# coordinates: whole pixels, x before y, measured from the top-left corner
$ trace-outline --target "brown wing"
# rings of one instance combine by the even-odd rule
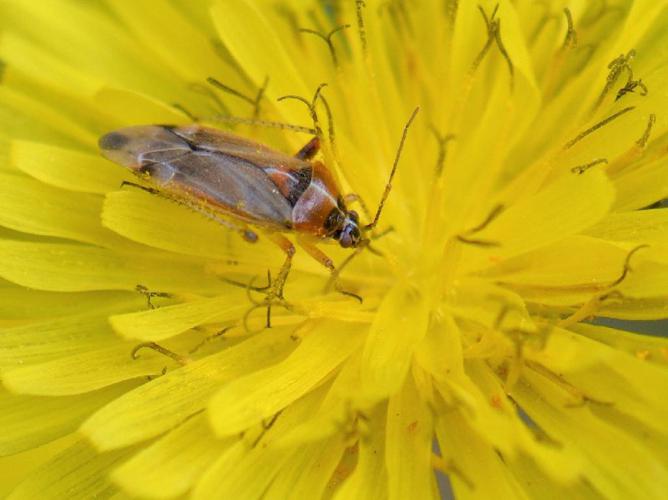
[[[264,147],[229,134],[218,136],[208,129],[201,144],[190,138],[200,127],[181,127],[141,126],[122,129],[104,136],[98,141],[103,154],[110,160],[145,174],[161,190],[195,208],[205,202],[208,206],[249,222],[281,229],[292,228],[292,205],[267,174],[264,168],[250,160],[255,155],[265,159],[264,165],[271,167],[270,159],[281,158],[291,158]],[[252,147],[257,151],[247,155],[240,154]],[[262,155],[266,150],[274,154]],[[275,167],[282,170],[283,163]]]
[[[264,145],[224,131],[208,127],[204,127],[197,125],[191,125],[180,127],[170,127],[171,131],[199,149],[203,149],[225,153],[248,161],[263,168],[269,166],[275,169],[280,169],[291,171],[309,167],[309,163],[297,158],[275,150]]]

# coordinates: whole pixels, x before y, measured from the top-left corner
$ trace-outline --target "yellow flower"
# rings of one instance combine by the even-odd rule
[[[663,498],[668,488],[668,341],[591,322],[592,318],[652,320],[668,317],[668,209],[641,210],[668,196],[668,54],[668,9],[665,1],[411,1],[109,0],[105,2],[4,0],[0,5],[0,58],[4,63],[0,93],[0,310],[0,430],[0,491],[14,489],[11,498],[179,498],[438,498],[445,473],[457,498],[573,497],[582,498]],[[364,250],[340,273],[341,288],[362,296],[364,302],[325,289],[329,273],[299,248],[285,288],[286,305],[271,307],[272,328],[262,330],[264,310],[253,309],[242,284],[279,268],[285,255],[263,237],[254,245],[173,201],[122,184],[131,174],[99,156],[97,141],[102,134],[128,125],[191,122],[193,116],[287,152],[295,152],[311,137],[293,129],[259,126],[257,119],[315,128],[323,141],[322,159],[338,179],[344,193],[358,193],[373,213],[382,196],[407,120],[418,105],[370,251]],[[352,253],[337,246],[320,245],[338,266]],[[264,297],[247,287],[254,301]]]

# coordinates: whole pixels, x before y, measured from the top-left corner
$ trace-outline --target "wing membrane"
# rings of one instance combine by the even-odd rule
[[[177,132],[185,128],[154,126],[142,126],[122,129],[101,138],[100,147],[107,158],[147,175],[162,191],[196,209],[211,209],[231,215],[251,223],[283,229],[291,228],[292,207],[262,167],[239,154],[234,154],[235,148],[243,151],[254,145],[259,154],[266,148],[233,136],[236,141],[225,147],[217,148],[212,140],[203,145],[184,137]],[[219,142],[224,146],[228,143],[221,138]],[[187,127],[184,129],[196,129],[202,127]]]

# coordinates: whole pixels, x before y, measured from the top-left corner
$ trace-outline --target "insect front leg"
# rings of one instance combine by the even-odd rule
[[[349,193],[344,196],[344,202],[348,205],[357,202],[360,206],[365,215],[368,220],[372,220],[372,216],[369,210],[367,205],[361,197],[361,196],[355,193]]]
[[[361,303],[363,302],[362,297],[354,293],[342,289],[338,280],[339,271],[334,264],[331,258],[305,237],[298,237],[298,243],[309,255],[319,262],[330,271],[331,275],[327,284],[332,283],[337,292],[347,296],[353,297]]]

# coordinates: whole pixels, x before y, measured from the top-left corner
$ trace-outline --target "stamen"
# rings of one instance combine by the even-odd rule
[[[261,101],[265,93],[269,83],[269,76],[267,75],[264,80],[263,85],[259,88],[255,98],[253,118],[256,120],[260,113],[260,107]]]
[[[641,249],[649,247],[646,243],[633,248],[626,256],[620,277],[608,285],[604,291],[595,295],[572,314],[561,320],[556,325],[562,328],[567,328],[588,318],[594,317],[603,302],[611,300],[623,300],[625,296],[619,291],[614,289],[624,281],[632,269],[630,266],[630,259]]]
[[[650,138],[652,129],[656,122],[656,115],[652,113],[649,117],[647,126],[643,134],[640,139],[636,142],[637,146],[644,150]]]
[[[438,148],[439,148],[435,171],[438,178],[442,174],[447,154],[447,145],[450,141],[454,140],[456,136],[453,134],[442,135],[434,125],[430,125],[430,129],[435,137],[438,143]]]
[[[364,22],[363,14],[363,10],[366,6],[364,0],[356,0],[356,10],[357,18],[358,32],[364,54],[366,55],[367,49],[367,40],[365,27]]]
[[[457,240],[463,243],[473,245],[485,247],[496,247],[500,246],[500,243],[495,241],[489,240],[476,239],[469,237],[485,229],[505,210],[505,206],[502,204],[497,204],[490,212],[483,222],[476,226],[460,234],[456,235]]]
[[[172,359],[182,366],[184,366],[191,361],[189,357],[182,356],[167,349],[154,342],[146,342],[138,345],[132,350],[131,355],[132,359],[138,359],[138,351],[144,348],[148,348],[160,353]]]
[[[574,138],[569,141],[563,146],[562,150],[567,150],[586,137],[611,122],[623,115],[635,109],[635,106],[631,106],[623,109],[613,114],[592,126],[579,134]]]
[[[628,274],[631,270],[630,263],[631,258],[640,250],[646,248],[650,246],[649,244],[642,244],[633,248],[626,256],[624,264],[622,273],[618,279],[613,282],[610,286],[610,289],[622,283]]]
[[[615,176],[625,169],[633,164],[637,160],[643,156],[646,147],[649,141],[653,127],[656,121],[656,114],[650,114],[646,127],[641,137],[624,153],[618,157],[605,169],[608,176]]]
[[[641,79],[633,80],[629,79],[624,87],[619,90],[615,100],[618,100],[626,94],[635,92],[636,87],[640,89],[639,95],[644,96],[648,95],[648,90],[647,86],[643,83]]]
[[[472,75],[478,68],[489,51],[495,41],[500,53],[506,62],[510,73],[510,83],[511,91],[514,87],[514,66],[510,57],[502,41],[500,33],[500,20],[495,19],[500,4],[496,4],[492,12],[491,16],[488,17],[481,5],[477,6],[480,12],[486,25],[488,37],[484,46],[475,59],[468,74]]]
[[[260,109],[260,104],[262,97],[263,97],[269,82],[269,77],[266,76],[262,86],[259,88],[255,98],[251,98],[237,90],[224,84],[218,80],[212,77],[207,78],[208,83],[218,89],[241,99],[253,106],[253,118],[255,119],[259,115]]]
[[[459,0],[445,0],[445,5],[444,7],[447,20],[450,26],[454,26],[458,10],[458,6]]]
[[[261,424],[262,426],[262,430],[256,439],[252,442],[251,448],[255,448],[266,434],[273,426],[281,414],[282,414],[283,410],[279,410],[267,423],[263,420]]]
[[[147,301],[147,305],[149,309],[154,309],[156,308],[153,304],[151,299],[155,297],[162,298],[171,298],[171,294],[164,292],[157,292],[151,291],[144,285],[139,284],[135,286],[135,290],[146,297]],[[143,186],[136,186],[139,187],[143,189]]]
[[[228,326],[217,332],[204,338],[203,340],[189,351],[190,354],[194,354],[207,344],[221,337],[230,330],[234,326]]]
[[[608,160],[605,158],[599,158],[585,164],[577,166],[571,168],[571,172],[578,175],[582,174],[591,168],[597,165],[602,164],[607,164]]]
[[[628,74],[627,83],[625,87],[629,85],[633,80],[633,72],[630,63],[635,57],[635,50],[630,50],[626,55],[622,54],[609,63],[608,67],[610,71],[606,79],[606,83],[593,108],[592,113],[595,113],[599,108],[608,94],[612,89],[623,72],[627,72]],[[617,99],[622,96],[618,94]]]
[[[329,49],[332,60],[335,67],[338,67],[338,60],[337,56],[332,40],[332,36],[337,33],[345,29],[350,28],[350,24],[345,24],[335,28],[325,35],[317,31],[305,28],[301,28],[298,30],[299,32],[314,35],[323,40],[327,45]]]
[[[512,92],[514,85],[514,76],[515,78],[514,70],[514,66],[510,57],[502,41],[501,34],[501,20],[497,20],[497,28],[495,31],[495,39],[499,50],[502,56],[505,60],[507,64],[510,77],[510,87]]]
[[[216,88],[231,95],[235,96],[248,103],[254,105],[256,100],[231,87],[224,84],[218,80],[212,77],[208,77],[206,81],[211,85]]]
[[[577,45],[577,34],[575,30],[574,25],[572,14],[569,8],[565,7],[563,11],[567,20],[568,27],[566,37],[563,45],[563,49],[574,49]]]
[[[212,100],[215,106],[214,107],[217,112],[222,114],[227,112],[228,108],[225,104],[215,92],[208,86],[198,83],[193,83],[189,85],[189,89]]]
[[[556,374],[544,366],[534,361],[527,361],[526,365],[537,373],[554,382],[568,393],[576,398],[576,401],[566,406],[569,407],[581,407],[588,403],[592,403],[604,406],[613,406],[615,402],[599,400],[590,396],[564,379],[562,375]]]
[[[179,103],[172,103],[172,107],[174,108],[185,115],[193,122],[198,122],[199,120],[193,113]]]
[[[476,71],[491,47],[493,42],[495,39],[495,35],[493,31],[497,28],[495,24],[491,24],[483,8],[479,4],[478,8],[482,16],[486,26],[488,37],[483,47],[474,60],[470,69],[468,73],[472,74]],[[493,19],[496,9],[495,10],[492,19]],[[497,6],[498,9],[498,3]]]

